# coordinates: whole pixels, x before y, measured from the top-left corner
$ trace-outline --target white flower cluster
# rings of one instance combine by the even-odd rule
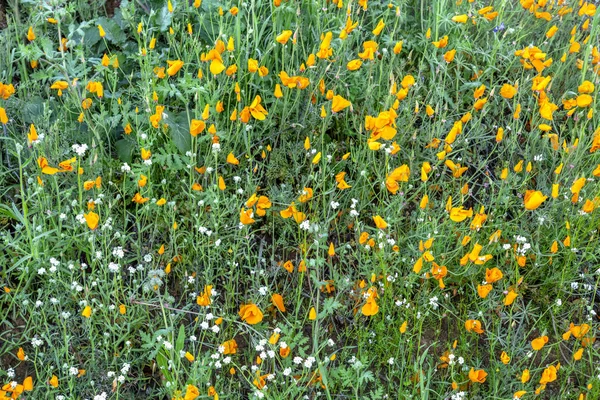
[[[73,144],[72,146],[72,150],[78,155],[81,157],[83,157],[88,149],[88,145],[86,144]]]

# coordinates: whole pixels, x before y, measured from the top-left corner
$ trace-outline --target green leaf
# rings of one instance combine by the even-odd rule
[[[189,132],[189,123],[187,117],[187,113],[181,113],[176,115],[173,114],[169,115],[167,119],[169,126],[172,140],[175,145],[181,153],[187,153],[191,148],[191,136]]]
[[[159,367],[161,372],[165,377],[168,383],[173,381],[171,371],[170,373],[169,368],[168,357],[164,354],[163,350],[159,351],[156,357],[156,361]]]
[[[8,218],[11,219],[19,221],[20,223],[24,223],[24,219],[22,215],[18,209],[16,207],[14,203],[12,204],[12,208],[7,205],[3,204],[0,203],[0,215]]]
[[[332,315],[338,309],[342,307],[342,304],[339,302],[334,298],[326,298],[324,302],[323,307],[321,311],[321,314],[326,315]]]
[[[183,349],[185,340],[185,326],[181,324],[179,331],[176,342],[176,346],[175,347],[176,353],[178,353]]]
[[[96,26],[85,29],[84,33],[84,37],[83,44],[87,47],[91,47],[97,44],[100,40],[101,39],[99,33],[98,28]]]
[[[21,110],[22,114],[23,121],[29,124],[33,123],[44,115],[44,106],[45,100],[38,96],[27,99],[28,100],[23,105]]]
[[[158,23],[160,27],[160,31],[163,32],[167,31],[170,26],[171,26],[172,20],[172,15],[168,10],[167,6],[165,5],[160,11],[157,15],[157,20],[159,21],[154,21]]]
[[[118,158],[124,162],[131,163],[132,161],[133,152],[135,147],[135,143],[127,139],[121,139],[115,143]]]
[[[97,25],[102,25],[102,26],[106,33],[105,39],[114,43],[120,44],[126,41],[127,37],[122,28],[118,24],[114,18],[109,19],[102,17],[97,19]],[[98,30],[96,25],[96,30]]]

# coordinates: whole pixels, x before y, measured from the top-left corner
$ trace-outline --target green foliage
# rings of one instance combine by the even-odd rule
[[[123,1],[113,12],[109,1],[9,1],[8,25],[0,34],[0,106],[9,120],[0,127],[0,382],[22,382],[30,375],[35,387],[22,398],[169,399],[212,398],[334,398],[511,399],[526,390],[525,398],[595,399],[599,396],[597,332],[598,324],[600,167],[597,98],[600,66],[597,43],[600,21],[590,2],[569,2],[570,11],[555,2],[501,2],[453,1],[336,2],[307,0],[261,1],[170,1]],[[547,198],[537,207],[525,207],[527,191],[538,191]],[[485,297],[480,292],[496,270],[502,273]],[[250,303],[263,314],[254,321],[241,310]],[[323,40],[329,31],[331,56],[320,58]],[[549,342],[535,352],[530,341],[546,335]],[[220,59],[226,69],[213,75],[212,59]],[[510,99],[500,92],[505,83],[517,88]],[[285,45],[275,40],[286,29],[293,33]],[[483,334],[468,328],[471,320],[480,321]],[[362,55],[370,41],[377,43],[372,56]],[[560,363],[555,381],[542,381]],[[475,370],[486,371],[485,381],[476,382]],[[556,104],[550,120],[542,107]],[[275,303],[275,294],[282,295],[285,312]],[[347,69],[352,60],[362,61],[357,71]],[[340,96],[351,104],[335,111]],[[457,50],[452,62],[443,57],[449,50]],[[520,377],[527,368],[532,378],[524,383]],[[433,46],[447,34],[447,47]],[[373,32],[381,20],[386,25],[379,35]],[[535,88],[547,76],[551,79],[545,88]],[[250,58],[263,70],[250,71]],[[545,34],[554,24],[559,29],[554,36]],[[388,226],[379,226],[373,217],[380,216]],[[347,23],[357,26],[343,36]],[[457,136],[448,133],[461,122]],[[452,19],[465,14],[466,24]],[[36,39],[27,39],[30,25]],[[48,384],[56,375],[59,387]],[[579,88],[586,81],[596,88]]]

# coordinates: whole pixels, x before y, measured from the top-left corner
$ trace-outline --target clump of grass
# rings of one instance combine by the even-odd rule
[[[123,1],[117,9],[60,0],[10,4],[1,43],[0,72],[0,264],[0,398],[178,399],[215,398],[445,398],[598,398],[597,316],[600,143],[597,103],[600,63],[597,10],[593,2],[533,1],[486,3],[479,1],[398,1],[386,4],[370,1]]]

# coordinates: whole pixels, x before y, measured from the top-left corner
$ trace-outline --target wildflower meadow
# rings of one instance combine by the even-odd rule
[[[0,399],[63,400],[332,399],[600,399],[600,185],[600,2],[592,0],[0,0]]]

